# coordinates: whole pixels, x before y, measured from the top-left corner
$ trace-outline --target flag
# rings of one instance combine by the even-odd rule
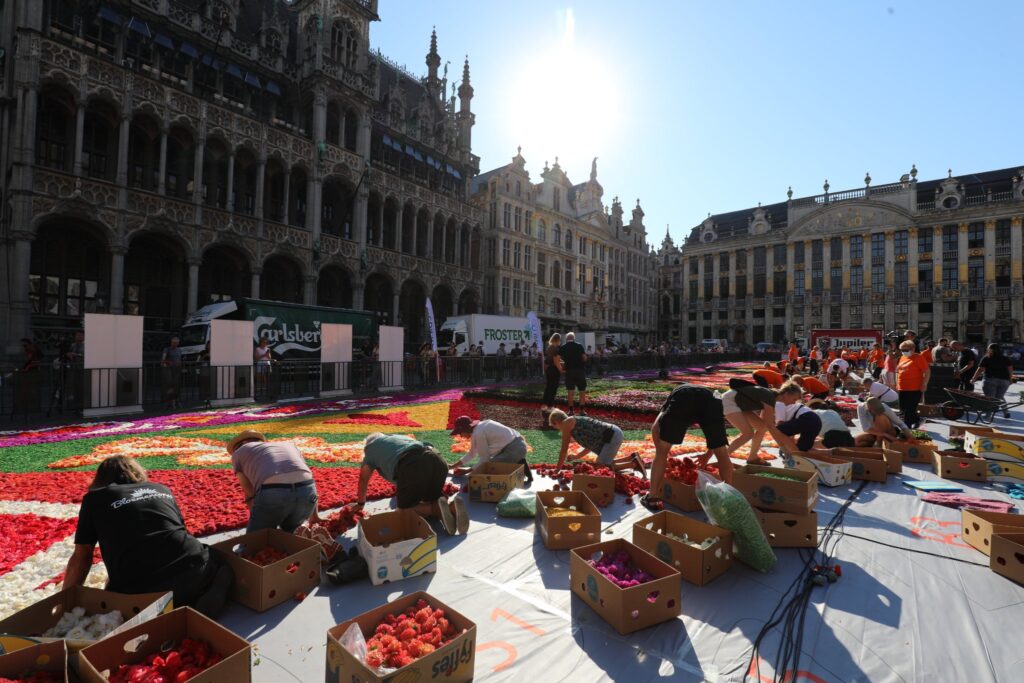
[[[529,323],[533,340],[536,344],[539,352],[543,354],[544,348],[544,344],[541,338],[540,322],[535,312],[530,310],[527,314],[528,323]]]

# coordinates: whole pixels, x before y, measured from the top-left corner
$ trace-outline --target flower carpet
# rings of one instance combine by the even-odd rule
[[[556,464],[561,444],[559,432],[541,429],[539,394],[520,393],[510,398],[492,398],[454,389],[426,394],[407,394],[265,406],[249,406],[137,419],[88,422],[45,428],[0,432],[0,618],[59,589],[63,571],[72,550],[78,508],[99,462],[113,454],[138,458],[154,480],[171,488],[190,531],[199,537],[243,527],[248,515],[224,445],[242,429],[259,429],[268,439],[293,441],[310,463],[319,491],[321,509],[334,509],[355,500],[363,437],[372,432],[409,434],[433,444],[452,463],[468,451],[470,439],[448,435],[456,418],[464,414],[476,419],[495,419],[521,431],[529,444],[528,459],[534,465]],[[619,425],[627,434],[621,453],[638,452],[647,462],[654,458],[649,426],[669,389],[658,383],[607,382],[589,414]],[[672,454],[700,455],[706,449],[699,432],[694,429]],[[393,496],[393,486],[376,476],[371,480],[369,498],[379,499]],[[101,563],[90,573],[90,585],[103,585],[105,574]],[[580,457],[580,448],[574,444],[569,450],[569,459]],[[582,459],[593,464],[593,453]],[[775,457],[762,450],[763,459]]]

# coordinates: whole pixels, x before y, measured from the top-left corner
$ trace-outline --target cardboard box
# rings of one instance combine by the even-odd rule
[[[990,567],[993,571],[1018,583],[1024,584],[1024,533],[1000,533],[992,536]]]
[[[437,536],[427,521],[411,510],[395,510],[366,517],[359,522],[359,545],[360,553],[368,564],[371,582],[375,585],[408,578],[429,572],[437,572]]]
[[[893,441],[887,446],[887,450],[892,450],[900,453],[904,464],[909,463],[931,465],[935,448],[928,443],[911,443],[903,441]]]
[[[87,614],[108,613],[115,610],[120,611],[126,622],[113,631],[110,636],[173,609],[172,593],[152,593],[131,595],[116,593],[99,589],[80,586],[63,590],[41,600],[0,621],[0,653],[10,652],[38,644],[62,639],[42,637],[43,632],[56,625],[62,615],[76,607],[84,608]],[[76,651],[94,643],[87,640],[67,640],[68,650]]]
[[[986,555],[990,554],[992,536],[998,534],[1024,533],[1024,515],[1005,513],[1000,513],[964,508],[962,512],[962,525],[961,536],[964,541]]]
[[[980,433],[970,428],[965,436],[964,449],[972,454],[981,456],[987,459],[1005,461],[1018,464],[1024,461],[1024,434],[1009,434],[992,431]]]
[[[536,526],[546,547],[553,550],[566,550],[582,545],[592,544],[600,540],[602,518],[601,513],[588,496],[580,491],[561,492],[557,491],[543,491],[537,493],[536,518]],[[574,508],[584,516],[562,517],[550,517],[547,508]]]
[[[474,468],[469,475],[470,501],[498,503],[512,490],[523,486],[525,481],[525,472],[522,464],[494,462],[486,462]]]
[[[223,657],[222,661],[189,679],[189,683],[248,683],[251,679],[251,644],[229,630],[188,607],[183,607],[111,636],[82,650],[80,660],[80,675],[84,683],[107,683],[105,674],[116,670],[120,665],[140,663],[152,654],[161,652],[167,643],[177,644],[183,638],[202,640],[209,644],[212,650]]]
[[[752,506],[763,509],[798,514],[805,514],[812,510],[818,498],[818,474],[814,472],[754,465],[747,465],[734,469],[732,486],[743,493]],[[763,473],[784,475],[794,480],[787,480],[756,476]]]
[[[669,511],[663,511],[638,521],[633,525],[632,538],[634,544],[679,571],[684,580],[699,586],[709,583],[729,569],[733,562],[732,554],[733,540],[730,531]],[[666,533],[686,537],[699,543],[709,538],[720,539],[703,550],[668,537]]]
[[[984,459],[963,451],[946,450],[937,452],[933,455],[933,465],[935,473],[941,478],[970,481],[987,482],[988,470],[988,462]]]
[[[849,461],[852,465],[852,479],[886,483],[888,472],[885,456],[881,449],[833,448],[831,452],[833,457]]]
[[[327,633],[326,670],[325,682],[330,683],[381,683],[385,680],[394,683],[442,679],[447,683],[465,683],[473,679],[476,647],[476,625],[463,615],[425,592],[416,592],[379,607],[329,629]],[[358,624],[365,637],[369,637],[378,624],[388,615],[400,613],[420,599],[425,600],[431,607],[443,609],[451,624],[463,632],[449,643],[404,667],[382,676],[346,650],[341,644],[340,639],[352,623]]]
[[[760,525],[765,534],[770,546],[783,548],[802,547],[812,548],[818,546],[818,536],[817,515],[815,511],[805,515],[797,515],[788,513],[756,511]]]
[[[621,634],[625,635],[678,617],[681,612],[681,587],[679,571],[624,539],[617,539],[572,549],[570,557],[570,578],[571,590]],[[652,581],[625,589],[618,587],[588,563],[590,559],[600,558],[603,553],[616,553],[623,550],[629,554],[635,566],[655,576]]]
[[[791,455],[786,458],[785,463],[786,468],[818,473],[820,483],[825,486],[832,487],[848,484],[852,478],[852,465],[850,461],[823,455],[817,454],[813,457],[802,455]]]
[[[968,431],[980,434],[985,433],[992,433],[996,431],[992,428],[977,426],[968,426],[951,424],[949,427],[949,438],[960,438],[965,437]]]
[[[297,592],[306,593],[321,583],[321,547],[318,542],[276,529],[266,529],[225,540],[211,547],[234,572],[235,580],[231,590],[231,598],[259,613],[292,599]],[[261,566],[246,559],[234,550],[238,546],[245,546],[241,550],[249,555],[270,547],[287,554],[286,558],[265,566]]]
[[[884,460],[887,473],[893,474],[902,472],[902,452],[882,447],[847,447],[833,450],[841,450],[851,455],[858,454],[853,457],[859,457],[863,459],[880,460]],[[886,453],[888,449],[892,453]],[[836,457],[845,457],[841,455]]]
[[[572,491],[581,491],[587,495],[594,503],[600,507],[605,507],[613,502],[615,489],[614,477],[577,474],[573,476],[572,485]]]
[[[58,640],[20,649],[14,652],[0,656],[0,678],[20,679],[36,672],[52,672],[61,675],[60,679],[65,683],[79,680],[69,670],[68,652],[65,641]]]

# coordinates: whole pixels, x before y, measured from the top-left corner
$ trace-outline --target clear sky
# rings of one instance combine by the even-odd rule
[[[508,162],[520,144],[533,180],[555,156],[574,182],[585,180],[596,155],[606,203],[619,194],[628,213],[639,196],[652,244],[660,244],[667,223],[676,242],[707,215],[785,200],[788,185],[798,197],[819,193],[826,177],[833,191],[861,187],[867,170],[876,184],[894,182],[915,163],[921,180],[964,173],[1024,165],[1020,40],[1024,8],[1022,1],[796,1],[588,0],[568,3],[548,0],[379,0],[381,21],[371,28],[371,45],[421,76],[431,28],[436,25],[442,61],[450,60],[450,83],[460,78],[463,57],[469,54],[476,116],[473,145],[484,172]]]

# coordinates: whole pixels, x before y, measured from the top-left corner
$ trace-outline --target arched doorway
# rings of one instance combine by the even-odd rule
[[[159,176],[160,144],[161,133],[159,122],[151,115],[143,113],[138,113],[133,116],[130,124],[128,162],[128,182],[129,186],[153,192],[157,191]]]
[[[426,291],[422,283],[408,278],[402,285],[400,292],[400,321],[406,332],[406,344],[417,346],[427,339],[425,312]]]
[[[234,300],[250,296],[251,280],[251,272],[248,260],[240,250],[228,245],[220,244],[211,246],[204,254],[199,269],[198,298],[197,303],[199,307],[218,301]]]
[[[180,243],[165,235],[145,231],[132,239],[125,259],[124,278],[125,313],[145,316],[144,329],[154,331],[171,331],[182,323],[187,312],[188,277],[185,253]]]
[[[454,298],[451,289],[445,285],[437,285],[432,292],[431,299],[434,312],[435,322],[438,329],[447,318],[453,315],[453,302]]]
[[[320,271],[317,286],[317,305],[338,308],[352,308],[352,290],[349,275],[344,269],[338,266],[327,265]]]
[[[458,306],[459,315],[469,315],[479,313],[479,296],[476,290],[468,288],[463,290],[459,297]]]
[[[303,303],[303,284],[301,267],[294,259],[281,255],[272,255],[264,263],[263,270],[260,280],[260,297],[269,300],[297,303]]]
[[[368,277],[365,284],[364,299],[364,310],[376,312],[378,322],[385,324],[396,324],[392,319],[393,311],[393,287],[391,281],[385,276],[375,272]]]

